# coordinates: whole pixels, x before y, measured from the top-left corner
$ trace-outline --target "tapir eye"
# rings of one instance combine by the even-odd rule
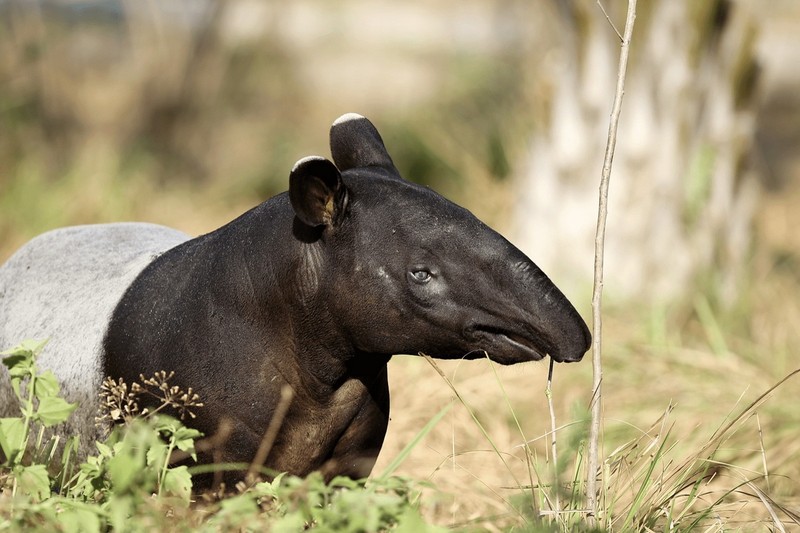
[[[432,277],[431,273],[425,269],[416,269],[409,272],[411,279],[416,282],[422,284],[428,283]]]

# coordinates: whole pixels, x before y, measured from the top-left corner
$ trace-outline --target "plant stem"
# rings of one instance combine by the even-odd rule
[[[165,481],[170,462],[170,458],[176,446],[176,441],[174,431],[170,437],[169,443],[165,459],[161,467],[159,472],[158,487],[157,495],[161,498],[162,490]]]
[[[602,376],[601,354],[602,338],[601,303],[602,298],[604,245],[607,214],[607,202],[611,168],[616,143],[617,129],[623,96],[629,49],[635,18],[636,0],[628,0],[628,5],[625,29],[621,45],[616,91],[611,113],[608,136],[602,171],[599,196],[598,220],[595,240],[594,281],[592,301],[593,329],[594,341],[592,351],[593,375],[593,391],[590,405],[591,409],[591,419],[587,468],[587,507],[589,511],[588,520],[590,527],[594,527],[597,516],[597,483],[599,459],[598,452],[602,412],[601,394]]]
[[[551,432],[552,463],[553,467],[554,508],[553,509],[556,522],[560,521],[560,505],[559,482],[559,476],[557,455],[556,422],[555,414],[552,397],[552,380],[554,365],[554,361],[551,357],[549,367],[546,390],[546,395],[550,412]]]
[[[26,404],[23,410],[24,426],[22,435],[19,444],[17,453],[15,458],[10,458],[10,464],[18,464],[22,459],[27,449],[30,432],[30,428],[31,422],[35,413],[34,402],[34,391],[36,379],[36,369],[33,364],[29,372],[28,397]]]
[[[768,493],[772,492],[771,491],[769,473],[767,465],[767,461],[762,429],[758,412],[756,412],[755,415],[756,420],[758,429],[758,433],[760,446],[762,463],[764,471],[764,477],[766,484]]]

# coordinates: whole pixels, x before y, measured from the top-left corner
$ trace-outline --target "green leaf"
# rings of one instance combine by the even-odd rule
[[[34,395],[40,399],[58,396],[60,389],[57,379],[53,372],[48,370],[37,375],[35,382],[35,386]]]
[[[165,475],[162,488],[166,492],[175,496],[179,497],[186,506],[190,503],[190,499],[192,486],[192,480],[190,475],[186,466],[180,466],[167,470]]]
[[[61,530],[67,533],[99,533],[101,525],[100,519],[97,514],[88,509],[80,508],[69,508],[64,510],[56,515],[56,522],[61,526]]]
[[[282,480],[286,474],[286,472],[281,472],[271,481],[264,481],[256,484],[253,488],[253,492],[259,496],[274,499],[278,499],[279,493],[281,486]]]
[[[28,339],[23,341],[18,345],[13,348],[0,352],[0,355],[6,355],[27,354],[30,356],[34,356],[41,352],[44,347],[49,341],[49,339],[40,340]]]
[[[48,396],[40,399],[39,405],[34,417],[46,427],[55,425],[60,423],[66,421],[70,414],[77,408],[77,404],[72,404],[61,398],[56,396]]]
[[[396,533],[445,533],[449,529],[425,523],[418,510],[413,508],[409,507],[399,516],[397,526],[393,531]]]
[[[40,353],[48,340],[41,341],[27,340],[12,349],[0,352],[0,355],[7,355],[2,360],[4,365],[9,369],[9,373],[13,379],[19,379],[33,373],[34,361],[35,356]]]
[[[331,487],[352,489],[353,490],[362,489],[364,486],[364,480],[355,480],[351,478],[343,476],[336,476],[327,484]]]
[[[203,436],[203,433],[192,428],[180,427],[173,435],[175,442],[175,446],[179,449],[194,454],[194,441]]]
[[[28,466],[21,466],[14,470],[17,477],[18,485],[21,491],[39,501],[43,500],[49,496],[50,492],[50,483],[48,473],[46,467],[40,464],[36,464]]]
[[[282,517],[273,523],[271,530],[274,533],[295,533],[307,529],[308,524],[306,524],[304,517],[299,513],[291,513]]]
[[[108,460],[108,473],[115,492],[119,493],[123,492],[132,485],[136,478],[138,473],[145,468],[143,454],[127,453],[120,453]]]
[[[154,442],[149,448],[146,453],[146,462],[148,466],[153,467],[160,471],[166,460],[169,449],[166,443],[158,441],[160,442]]]
[[[81,498],[92,498],[96,491],[107,485],[104,474],[103,459],[96,456],[89,456],[86,461],[80,465],[80,472],[73,487],[68,491],[72,495]]]
[[[59,494],[64,496],[69,490],[69,482],[75,469],[75,458],[80,447],[80,435],[72,435],[66,439],[61,455],[60,461],[61,469],[61,475]]]
[[[15,353],[2,359],[3,363],[8,369],[11,376],[17,376],[26,375],[29,373],[32,366],[32,361],[31,354],[27,353]]]
[[[109,500],[108,507],[112,529],[118,531],[135,530],[129,522],[134,508],[133,502],[131,496],[121,496],[115,493]]]
[[[150,422],[155,430],[159,432],[165,432],[170,435],[174,434],[181,425],[181,423],[176,419],[168,415],[160,414],[150,417]]]
[[[95,445],[101,457],[109,458],[113,456],[113,451],[111,447],[104,443],[96,440]]]
[[[26,427],[22,418],[2,418],[0,421],[0,446],[6,458],[10,461],[22,450],[26,443],[24,443],[26,432]]]
[[[227,520],[231,521],[235,523],[243,517],[247,516],[251,516],[259,512],[258,506],[250,494],[245,493],[234,497],[223,500],[220,504],[220,510],[215,516],[215,522]]]

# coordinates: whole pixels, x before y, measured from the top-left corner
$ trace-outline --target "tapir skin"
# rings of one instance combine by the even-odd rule
[[[579,361],[592,342],[586,324],[563,294],[529,258],[471,214],[431,190],[402,179],[375,128],[366,118],[351,113],[335,121],[330,136],[333,162],[321,157],[305,157],[291,170],[289,191],[270,199],[217,230],[194,239],[167,228],[143,224],[117,224],[60,229],[32,240],[0,269],[0,344],[7,348],[26,337],[52,338],[39,362],[61,378],[68,399],[82,402],[73,422],[65,429],[90,436],[84,447],[91,450],[97,389],[104,375],[132,382],[158,371],[176,371],[171,383],[197,391],[205,405],[189,424],[211,436],[224,418],[234,428],[221,453],[224,462],[251,462],[273,415],[284,385],[290,385],[294,396],[264,466],[302,476],[318,469],[328,478],[338,475],[361,477],[369,474],[384,439],[389,416],[387,363],[393,354],[423,352],[439,358],[489,358],[503,365],[542,359],[546,354],[559,362]],[[0,417],[15,412],[6,371],[0,371]]]

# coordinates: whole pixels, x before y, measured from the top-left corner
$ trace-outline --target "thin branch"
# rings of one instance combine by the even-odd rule
[[[281,394],[279,403],[275,410],[255,456],[251,464],[246,477],[248,483],[255,483],[258,471],[262,468],[275,441],[279,430],[282,425],[287,414],[294,395],[293,389],[286,383],[281,389]]]
[[[593,375],[593,390],[591,404],[591,419],[587,465],[587,507],[590,511],[588,518],[590,527],[594,527],[597,516],[597,482],[599,470],[599,457],[598,452],[602,412],[602,366],[601,362],[602,334],[601,306],[603,282],[603,264],[609,181],[616,141],[617,131],[624,89],[629,49],[635,20],[636,0],[629,0],[624,35],[621,45],[616,91],[610,118],[609,129],[600,184],[598,218],[595,242],[594,281],[592,302],[593,330],[594,341],[592,351]]]
[[[624,41],[623,37],[609,16],[600,0],[597,0],[597,3],[606,18],[608,22],[619,38],[621,43]]]

